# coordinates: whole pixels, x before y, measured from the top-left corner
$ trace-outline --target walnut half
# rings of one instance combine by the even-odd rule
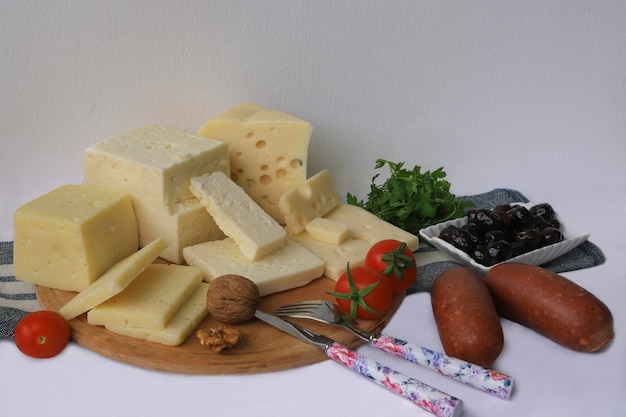
[[[207,331],[200,329],[195,333],[202,345],[208,347],[215,352],[220,352],[225,349],[235,346],[241,338],[241,335],[239,331],[230,327],[222,326],[218,328],[211,328]]]

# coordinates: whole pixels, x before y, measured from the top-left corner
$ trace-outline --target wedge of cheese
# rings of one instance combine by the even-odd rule
[[[328,170],[324,169],[312,177],[308,179],[301,185],[283,194],[280,198],[279,203],[279,207],[284,216],[285,226],[285,230],[290,234],[297,234],[301,232],[311,220],[324,215],[341,203],[341,199],[333,184],[331,176]]]
[[[151,264],[120,293],[95,307],[87,313],[87,321],[91,324],[98,325],[131,327],[158,330],[164,329],[170,321],[195,290],[202,280],[202,274],[199,268],[184,265],[166,264]]]
[[[79,184],[71,184],[62,186],[18,208],[14,215],[14,270],[17,279],[35,284],[57,289],[71,291],[82,291],[95,281],[111,266],[137,251],[138,247],[138,236],[137,223],[129,195],[125,192],[112,189]]]
[[[268,213],[279,223],[283,223],[283,216],[279,208],[278,203],[281,195],[303,183],[307,176],[308,147],[313,126],[307,121],[289,114],[267,108],[255,103],[243,103],[214,116],[203,124],[197,131],[198,135],[228,143],[230,156],[231,178],[239,185]]]
[[[106,325],[105,328],[110,331],[117,334],[130,337],[170,346],[176,346],[182,344],[189,336],[192,332],[208,314],[208,310],[206,304],[206,296],[209,284],[204,282],[198,285],[193,293],[185,303],[172,318],[165,328],[159,330],[110,325]]]
[[[279,249],[283,246],[286,235],[285,230],[248,195],[235,183],[222,172],[218,171],[214,173],[192,178],[190,182],[190,190],[211,215],[220,229],[238,245],[241,252],[251,261],[257,261]]]
[[[157,238],[152,242],[141,249],[113,266],[103,275],[93,283],[60,308],[59,312],[66,320],[70,320],[88,311],[120,293],[143,271],[153,262],[166,247],[165,241],[161,238]]]
[[[84,155],[84,183],[123,191],[130,194],[137,219],[140,246],[144,246],[158,236],[163,237],[169,247],[161,256],[168,261],[179,264],[183,262],[182,247],[209,240],[220,239],[225,237],[212,218],[193,196],[189,188],[190,177],[218,171],[230,174],[228,144],[157,125],[147,125],[95,144],[87,148]]]
[[[411,234],[396,226],[384,221],[361,207],[347,204],[341,204],[325,215],[325,219],[348,225],[349,231],[349,237],[339,244],[328,243],[313,237],[306,230],[297,235],[289,237],[315,254],[325,262],[324,276],[336,280],[345,272],[348,261],[351,266],[360,266],[364,264],[366,254],[375,243],[384,239],[394,239],[405,242],[412,251],[416,251],[419,247],[419,238],[415,235]]]
[[[324,268],[324,262],[318,257],[297,243],[288,238],[280,249],[258,261],[251,261],[241,253],[236,243],[230,237],[220,241],[211,241],[185,248],[183,251],[187,264],[196,266],[202,270],[204,280],[209,282],[219,276],[227,274],[235,274],[243,276],[251,280],[258,286],[261,297],[267,295],[306,285],[323,274]]]

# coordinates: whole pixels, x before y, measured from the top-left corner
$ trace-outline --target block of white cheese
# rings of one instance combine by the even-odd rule
[[[280,249],[258,261],[251,261],[241,253],[236,243],[230,237],[220,241],[211,241],[188,247],[183,250],[187,264],[199,267],[202,271],[204,280],[208,282],[221,275],[232,274],[243,276],[253,281],[259,289],[260,295],[263,296],[303,286],[321,276],[324,270],[324,262],[318,257],[300,245],[288,238]]]
[[[66,320],[70,320],[88,311],[123,291],[135,278],[153,262],[166,247],[165,241],[161,238],[157,238],[152,242],[121,261],[115,264],[93,283],[60,308],[59,312]]]
[[[130,327],[161,330],[165,328],[172,318],[195,290],[202,280],[202,273],[198,268],[190,266],[171,264],[151,264],[120,293],[90,310],[87,314],[87,321],[91,324],[97,325]]]
[[[157,125],[147,125],[95,144],[86,149],[84,156],[84,183],[103,186],[124,191],[130,194],[137,218],[140,246],[144,246],[158,236],[164,237],[168,247],[161,256],[172,263],[183,263],[182,247],[209,240],[220,239],[224,237],[212,218],[193,196],[189,189],[189,179],[194,176],[219,171],[230,174],[228,144]]]
[[[325,261],[325,269],[324,276],[336,280],[345,272],[348,261],[351,266],[359,266],[364,264],[366,254],[375,243],[384,239],[395,239],[406,243],[413,252],[419,248],[419,237],[408,232],[379,218],[361,207],[347,204],[341,204],[326,214],[325,218],[337,222],[347,224],[350,230],[350,236],[339,245],[324,242],[310,236],[306,230],[299,234],[290,237]]]
[[[316,217],[305,226],[305,229],[311,238],[324,242],[336,245],[339,245],[349,237],[350,231],[349,226],[345,223],[338,222],[333,220],[321,217]]]
[[[211,215],[220,229],[238,245],[241,252],[251,261],[259,260],[275,251],[283,246],[286,235],[286,231],[247,194],[223,172],[218,171],[214,173],[192,178],[190,182],[190,190]]]
[[[282,194],[298,186],[306,180],[307,172],[308,147],[313,126],[307,121],[289,114],[266,108],[255,103],[243,103],[216,115],[207,121],[198,129],[197,134],[205,137],[227,142],[229,147],[231,170],[231,178],[238,184],[267,212],[279,223],[283,223],[283,217],[278,205],[279,199]]]
[[[57,289],[71,291],[82,291],[92,283],[114,264],[138,250],[138,234],[137,223],[129,194],[112,189],[76,184],[62,186],[25,204],[16,210],[14,217],[14,270],[17,279],[35,284]]]
[[[321,217],[341,203],[341,199],[333,184],[329,170],[325,169],[308,179],[301,185],[283,194],[279,200],[279,207],[284,216],[285,226],[285,230],[290,234],[297,234],[301,232],[310,221],[317,217]]]
[[[87,147],[84,156],[84,181],[89,184],[105,186],[117,185],[134,196],[143,195],[152,199],[154,204],[168,205],[180,202],[193,197],[188,188],[190,177],[216,171],[230,172],[228,145],[223,142],[204,138],[158,125],[146,125]]]
[[[109,325],[105,326],[106,329],[114,333],[121,335],[135,338],[169,346],[176,346],[182,344],[192,332],[208,314],[208,310],[206,304],[206,297],[209,284],[202,281],[198,286],[193,293],[185,303],[172,318],[165,328],[159,330]]]
[[[188,199],[182,202],[164,206],[153,204],[140,197],[134,199],[134,208],[140,225],[139,232],[139,245],[143,246],[158,237],[164,238],[168,247],[161,253],[160,257],[176,264],[184,263],[182,251],[184,247],[211,240],[222,240],[225,236],[212,217],[196,198]]]

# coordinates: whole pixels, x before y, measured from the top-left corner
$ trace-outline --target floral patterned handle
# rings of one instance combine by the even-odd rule
[[[502,399],[509,399],[514,385],[514,378],[463,360],[442,354],[387,335],[380,335],[370,342],[376,348],[419,365],[423,366],[454,379],[489,393]]]
[[[325,353],[331,359],[357,372],[378,384],[408,399],[423,409],[439,417],[459,417],[462,412],[462,400],[454,397],[426,384],[407,376],[367,358],[352,350],[338,343],[334,342],[327,346]]]

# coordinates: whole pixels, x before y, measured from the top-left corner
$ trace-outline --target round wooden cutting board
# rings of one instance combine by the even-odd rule
[[[179,373],[216,375],[221,374],[244,374],[270,372],[298,367],[323,361],[327,358],[322,351],[288,335],[255,318],[245,323],[234,325],[241,333],[243,339],[235,346],[216,354],[199,343],[194,330],[183,344],[173,347],[114,334],[102,327],[86,323],[86,313],[70,321],[72,332],[72,339],[79,345],[111,359],[149,369]],[[280,306],[292,302],[315,299],[333,300],[326,292],[334,290],[335,281],[322,277],[303,287],[270,295],[262,298],[259,310],[271,313]],[[325,335],[351,348],[356,348],[364,342],[343,328],[306,319],[292,319],[302,325]],[[76,295],[76,293],[36,286],[37,296],[42,308],[58,311],[61,307]],[[394,296],[391,308],[377,320],[362,320],[357,324],[368,331],[378,331],[382,330],[398,308],[405,295]],[[205,329],[218,327],[222,324],[209,315],[198,327]]]

